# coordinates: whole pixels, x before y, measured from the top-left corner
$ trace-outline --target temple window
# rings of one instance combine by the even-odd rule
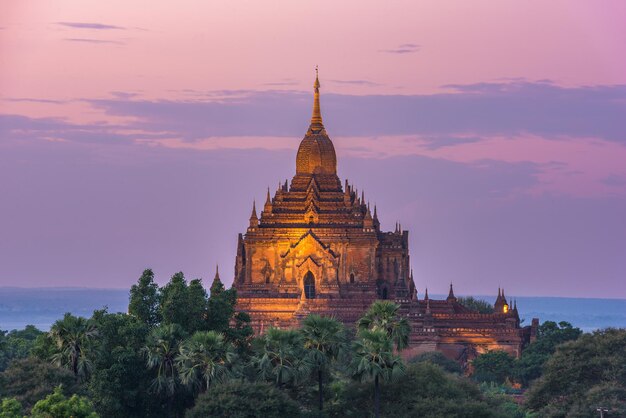
[[[313,274],[309,271],[305,274],[304,281],[304,287],[305,297],[308,299],[315,299],[315,280]]]
[[[350,276],[350,283],[354,283],[355,282],[355,278],[354,273],[351,273]]]

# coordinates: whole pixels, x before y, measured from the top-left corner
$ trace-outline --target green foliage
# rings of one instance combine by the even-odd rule
[[[483,396],[475,384],[470,380],[461,376],[446,373],[440,367],[427,362],[408,365],[406,372],[393,381],[381,386],[380,391],[381,417],[398,418],[423,417],[428,418],[451,417],[499,417],[506,418],[524,416],[517,414],[510,414],[510,403],[502,399],[488,399]],[[371,395],[371,386],[359,383],[351,383],[338,391],[335,399],[329,403],[327,412],[330,417],[369,417],[374,405]],[[521,413],[518,407],[516,413]]]
[[[543,367],[546,362],[555,351],[557,346],[565,342],[575,340],[581,336],[582,332],[579,328],[574,328],[569,322],[561,322],[557,323],[550,321],[545,321],[538,329],[536,341],[530,344],[522,353],[521,357],[516,363],[516,369],[515,373],[516,379],[526,386],[533,380],[541,376]]]
[[[308,360],[312,366],[316,369],[318,382],[318,409],[323,410],[323,375],[328,369],[329,364],[339,356],[346,348],[346,342],[344,328],[343,324],[333,318],[323,317],[313,314],[304,319],[300,330],[304,339],[304,347],[307,351]]]
[[[21,403],[14,398],[5,398],[0,401],[0,418],[21,418],[24,416],[22,407]]]
[[[194,407],[185,414],[186,418],[223,417],[236,418],[296,418],[300,416],[300,412],[297,403],[292,400],[284,393],[266,383],[231,382],[226,384],[212,386],[205,394],[199,396]]]
[[[308,377],[311,370],[311,365],[306,354],[304,347],[303,335],[298,330],[283,330],[275,328],[269,328],[265,333],[253,342],[254,355],[251,360],[252,365],[256,370],[260,379],[274,381],[279,388],[286,384],[297,384],[303,381]]]
[[[88,385],[90,396],[98,413],[102,416],[114,418],[133,417],[151,417],[162,416],[162,406],[147,389],[154,377],[152,371],[147,369],[141,351],[149,330],[149,325],[132,315],[118,314],[110,314],[103,310],[95,312],[92,318],[99,331],[99,336],[95,349],[97,355],[94,361],[94,371]]]
[[[33,357],[14,360],[6,370],[0,374],[0,397],[7,397],[16,398],[28,411],[36,402],[52,392],[57,386],[62,385],[64,391],[66,395],[70,395],[79,391],[80,387],[71,371],[61,368],[55,366],[46,361]]]
[[[197,331],[208,330],[206,322],[207,314],[207,295],[202,285],[201,279],[194,279],[188,285],[182,272],[178,272],[172,276],[171,280],[165,286],[161,288],[161,300],[159,308],[162,319],[162,323],[166,325],[175,324],[179,324],[186,333],[191,334]]]
[[[410,327],[406,319],[399,316],[399,310],[400,306],[390,301],[375,301],[369,308],[363,316],[358,321],[357,326],[359,330],[375,330],[379,329],[384,331],[392,340],[396,345],[397,350],[401,350],[407,346],[410,332]]]
[[[28,325],[22,330],[13,330],[7,333],[3,331],[0,331],[0,372],[4,370],[13,359],[19,359],[27,357],[31,352],[37,338],[44,333],[32,325]]]
[[[150,269],[145,269],[137,283],[131,287],[129,301],[128,312],[149,326],[156,326],[161,320],[159,309],[159,290],[158,286],[154,281],[154,272]]]
[[[540,416],[560,417],[571,416],[592,416],[597,406],[606,406],[610,411],[608,416],[626,416],[626,329],[608,329],[583,335],[575,341],[571,341],[559,346],[553,356],[546,362],[543,376],[534,383],[528,393],[527,404],[530,409],[538,412]]]
[[[192,337],[181,343],[176,362],[179,372],[180,378],[182,383],[194,389],[202,392],[211,387],[212,384],[222,382],[232,375],[232,369],[233,363],[236,357],[232,345],[224,339],[224,336],[214,331],[201,331],[195,333]]]
[[[156,369],[157,375],[151,385],[150,389],[157,393],[164,393],[170,397],[174,395],[179,385],[179,379],[175,361],[178,354],[179,343],[183,340],[185,333],[180,325],[176,324],[162,325],[153,329],[147,339],[146,345],[143,350],[146,356],[148,369]]]
[[[498,384],[502,384],[512,375],[515,362],[515,359],[506,352],[499,350],[493,350],[482,354],[473,360],[472,364],[474,371],[471,377],[480,382],[493,382]]]
[[[32,418],[99,418],[94,410],[92,404],[88,399],[77,395],[72,395],[69,399],[64,395],[60,387],[57,387],[54,392],[36,403],[32,410]]]
[[[452,373],[461,374],[462,370],[461,366],[455,361],[448,358],[442,353],[438,351],[430,351],[418,355],[412,358],[408,362],[408,364],[415,364],[428,362],[429,363],[434,364],[440,367],[447,372]]]
[[[457,300],[460,304],[471,310],[476,311],[483,314],[489,314],[494,312],[494,308],[493,305],[486,301],[472,297],[471,295],[467,297],[458,297]]]
[[[92,341],[98,336],[98,332],[94,324],[89,320],[66,313],[62,319],[55,322],[51,327],[50,336],[55,344],[56,351],[51,359],[59,366],[64,367],[69,369],[78,377],[86,378],[90,372],[92,367],[92,363],[88,354]]]
[[[372,380],[378,378],[382,380],[390,380],[402,373],[405,367],[400,357],[394,353],[392,340],[383,329],[376,329],[370,330],[366,329],[360,331],[357,338],[353,343],[353,354],[352,369],[354,377],[362,381]]]

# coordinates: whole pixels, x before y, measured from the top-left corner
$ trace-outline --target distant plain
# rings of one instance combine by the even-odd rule
[[[27,325],[31,324],[42,330],[48,331],[50,326],[66,312],[79,316],[90,317],[94,310],[107,308],[109,312],[126,312],[128,303],[128,289],[62,288],[32,288],[0,287],[0,330],[22,329]],[[515,297],[522,325],[529,325],[533,317],[537,317],[541,321],[567,321],[586,332],[609,327],[626,328],[626,299],[571,298],[561,297],[521,297]],[[474,295],[493,304],[495,296]],[[447,295],[430,295],[435,299],[444,299]]]

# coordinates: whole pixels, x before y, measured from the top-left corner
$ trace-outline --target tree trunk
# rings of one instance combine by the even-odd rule
[[[375,417],[378,418],[380,417],[380,407],[379,386],[379,379],[378,375],[376,375],[375,380],[374,390],[375,404]]]
[[[323,409],[323,400],[322,381],[322,372],[321,368],[319,369],[318,370],[318,381],[319,401],[319,407],[320,413]]]

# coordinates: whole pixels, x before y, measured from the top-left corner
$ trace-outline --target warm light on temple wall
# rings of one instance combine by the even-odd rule
[[[503,312],[506,313],[508,312],[509,308],[507,304],[504,304],[503,307]]]

